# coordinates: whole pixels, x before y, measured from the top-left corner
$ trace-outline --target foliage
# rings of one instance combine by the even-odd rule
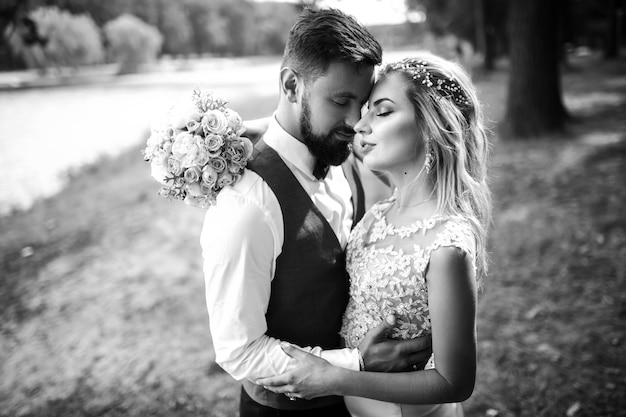
[[[21,16],[39,5],[55,6],[70,13],[90,16],[102,28],[123,15],[134,15],[146,23],[158,29],[161,35],[160,52],[169,55],[206,54],[221,55],[233,55],[282,54],[288,32],[303,5],[280,2],[255,2],[247,0],[118,0],[27,0],[19,2],[8,0],[0,0],[0,30],[6,27],[14,31],[12,42],[15,46],[12,50],[24,52],[23,60],[28,59],[34,63],[30,66],[46,66],[45,62],[37,57],[35,48],[26,48],[19,38],[21,29],[22,35],[28,31],[22,27]],[[123,59],[130,64],[122,71],[135,71],[138,64],[131,59],[134,53]],[[3,52],[3,42],[7,41],[0,36],[0,57]],[[119,60],[122,54],[116,50],[115,57]],[[94,54],[102,54],[101,49],[94,49]]]
[[[255,16],[254,20],[257,37],[255,51],[256,54],[282,54],[284,49],[289,31],[296,19],[299,12],[299,9],[290,5],[270,2],[268,3],[260,3],[255,9]]]
[[[105,34],[109,47],[109,52],[114,60],[120,64],[120,73],[133,73],[138,71],[141,64],[147,63],[155,59],[161,47],[162,41],[162,37],[158,30],[133,15],[125,14],[105,24],[104,29]]]
[[[483,54],[488,55],[487,59],[492,59],[491,55],[502,54],[506,48],[505,44],[507,39],[506,24],[507,7],[510,0],[405,0],[409,10],[419,10],[426,13],[428,28],[437,36],[443,36],[447,34],[452,34],[473,44],[474,48]]]
[[[210,3],[203,0],[186,0],[185,4],[185,8],[188,20],[193,32],[191,49],[197,53],[204,53],[222,51],[228,49],[229,39],[227,33],[228,22],[219,13],[217,5],[213,2]]]
[[[96,64],[102,61],[104,55],[100,33],[99,29],[90,17],[86,15],[72,15],[66,11],[60,10],[55,7],[49,8],[40,8],[30,13],[30,17],[37,25],[40,37],[44,40],[42,62],[38,63],[47,66],[54,66],[58,67],[65,66],[76,67],[80,65]],[[17,54],[27,55],[32,52],[31,47],[18,36],[13,36],[11,44]]]

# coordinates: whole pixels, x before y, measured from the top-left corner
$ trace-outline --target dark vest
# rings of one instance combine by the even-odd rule
[[[345,254],[331,227],[291,171],[274,150],[261,141],[255,147],[255,156],[247,167],[261,176],[276,195],[282,212],[284,225],[284,241],[281,254],[277,257],[275,274],[271,286],[271,293],[266,318],[268,329],[266,335],[302,346],[319,346],[325,349],[340,348],[339,333],[343,314],[347,305],[349,284],[345,266]],[[310,409],[324,406],[341,401],[341,397],[326,397],[309,400],[290,401],[284,394],[275,394],[246,380],[243,385],[246,391],[255,401],[270,407],[280,409]],[[353,164],[344,165],[344,171],[351,185],[356,224],[364,212],[363,191]]]

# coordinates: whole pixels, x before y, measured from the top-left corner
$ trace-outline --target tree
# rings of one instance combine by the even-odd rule
[[[497,58],[506,52],[508,42],[507,25],[507,11],[510,0],[480,0],[482,8],[475,13],[482,15],[482,25],[476,28],[477,32],[481,32],[485,40],[484,49],[480,50],[484,56],[484,69],[489,71],[495,69],[495,63]]]
[[[255,9],[255,33],[257,34],[255,42],[255,54],[267,54],[278,55],[283,53],[289,32],[300,12],[299,6],[293,4],[276,2],[268,2],[264,3],[257,3]]]
[[[559,47],[557,37],[557,0],[513,0],[510,5],[509,16],[510,38],[510,56],[511,68],[508,89],[507,107],[502,132],[506,137],[519,138],[529,138],[562,131],[568,116],[562,101],[561,92],[559,60]]]
[[[75,15],[53,7],[48,8],[38,8],[22,18],[23,23],[10,40],[15,53],[22,55],[28,67],[39,67],[43,72],[51,66],[59,67],[75,67],[98,63],[103,60],[103,50],[99,29],[88,15]],[[33,27],[27,31],[23,29]]]
[[[191,26],[186,14],[180,5],[170,2],[165,2],[161,10],[158,28],[163,36],[163,53],[175,55],[180,54],[184,54],[190,51],[192,32]]]
[[[248,54],[253,52],[256,38],[256,34],[254,30],[254,5],[244,0],[231,0],[222,3],[219,10],[221,15],[228,22],[227,31],[229,42],[227,52],[239,56]]]
[[[607,22],[607,28],[605,52],[605,57],[608,59],[613,59],[618,57],[619,53],[619,38],[618,34],[619,28],[618,20],[619,13],[618,0],[608,0],[605,10]]]
[[[495,68],[495,59],[504,52],[507,38],[506,29],[506,12],[509,0],[406,0],[405,2],[408,10],[426,10],[428,28],[436,35],[452,34],[459,38],[469,41],[473,44],[475,50],[484,56],[484,69],[491,70]]]
[[[132,15],[125,14],[105,24],[104,30],[109,46],[109,52],[116,61],[120,63],[120,68],[119,73],[124,74],[137,72],[141,64],[155,60],[162,43],[162,39],[161,35],[157,29],[138,18]]]

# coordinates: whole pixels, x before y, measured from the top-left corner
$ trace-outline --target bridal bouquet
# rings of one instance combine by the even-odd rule
[[[226,107],[226,101],[209,93],[194,89],[191,98],[175,105],[171,110],[164,123],[152,127],[144,152],[144,159],[151,163],[151,176],[163,185],[158,194],[166,198],[182,200],[193,206],[207,208],[215,203],[218,192],[239,179],[248,161],[252,158],[253,144],[248,138],[241,136],[244,131],[242,120],[238,113]]]

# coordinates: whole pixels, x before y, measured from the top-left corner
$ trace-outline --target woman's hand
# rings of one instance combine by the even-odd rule
[[[273,392],[287,395],[291,398],[310,399],[323,396],[334,395],[332,388],[339,369],[333,366],[327,361],[316,356],[303,351],[292,345],[282,342],[281,347],[286,354],[297,360],[297,364],[295,368],[282,374],[276,376],[258,379],[256,383]]]
[[[258,142],[259,139],[264,135],[268,128],[271,118],[269,117],[259,119],[249,120],[243,121],[243,125],[245,129],[243,136],[247,137],[254,143]]]

